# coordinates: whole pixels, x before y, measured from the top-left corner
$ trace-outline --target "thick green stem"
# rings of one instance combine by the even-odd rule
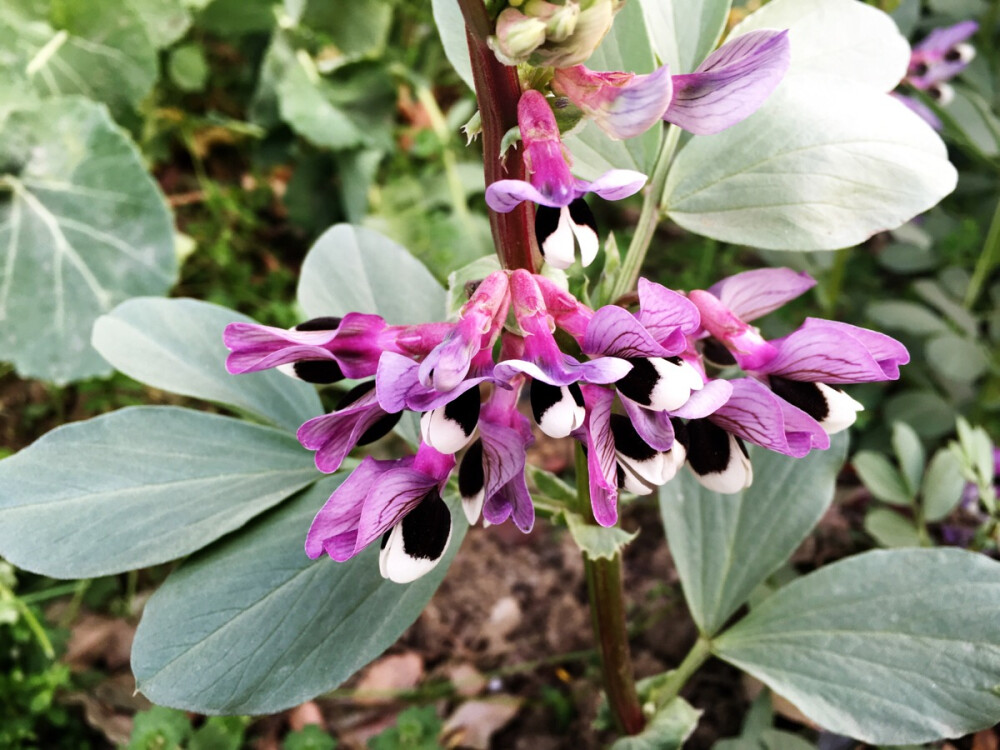
[[[592,560],[584,552],[583,557],[594,633],[601,657],[602,670],[609,707],[619,729],[623,734],[633,735],[642,731],[645,722],[637,694],[626,625],[621,554],[617,552],[611,560],[605,559]],[[578,505],[577,510],[589,523],[594,523],[590,499],[587,463],[582,447],[578,444],[576,450]]]
[[[517,155],[505,160],[501,151],[502,140],[506,132],[517,125],[517,105],[522,92],[516,68],[501,64],[486,43],[485,36],[492,22],[481,0],[459,0],[467,27],[467,37],[477,100],[481,117],[485,180],[486,186],[501,179],[527,179],[523,160]],[[534,273],[540,259],[534,234],[534,206],[526,200],[509,213],[500,213],[490,210],[489,217],[495,246],[503,267],[509,269],[524,268]]]
[[[618,278],[611,295],[612,299],[617,299],[633,290],[637,283],[643,263],[661,216],[663,194],[667,177],[679,139],[681,131],[677,126],[670,125],[662,142],[651,178],[644,190],[644,200],[636,229],[621,267]]]
[[[984,245],[976,264],[972,278],[968,287],[964,302],[967,309],[972,309],[976,302],[986,282],[993,270],[1000,261],[1000,201],[998,201]]]
[[[662,707],[678,696],[683,687],[700,666],[711,656],[711,643],[705,636],[700,636],[682,662],[677,668],[668,674],[664,682],[650,697],[655,703],[657,707]]]

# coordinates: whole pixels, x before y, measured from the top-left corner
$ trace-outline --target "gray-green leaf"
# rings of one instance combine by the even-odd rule
[[[892,443],[895,454],[902,469],[902,476],[911,497],[918,495],[925,466],[925,452],[919,436],[907,422],[895,422],[892,426]]]
[[[873,537],[880,546],[888,548],[915,547],[921,546],[919,533],[914,523],[897,512],[883,506],[872,508],[866,515],[864,521],[865,531]]]
[[[673,75],[691,73],[716,45],[724,29],[731,5],[731,0],[639,0],[654,50],[662,62],[670,65],[670,71]]]
[[[96,321],[93,331],[93,345],[110,364],[123,373],[153,387],[246,410],[279,426],[294,431],[304,422],[323,411],[314,387],[273,370],[233,376],[226,371],[225,362],[228,351],[223,343],[223,329],[231,322],[253,322],[249,317],[220,306],[192,299],[139,298],[126,301]]]
[[[852,458],[852,463],[859,476],[864,484],[874,497],[884,502],[897,505],[906,506],[911,505],[916,493],[909,490],[903,477],[884,455],[873,451],[861,451]]]
[[[13,361],[21,374],[61,382],[109,372],[106,363],[90,345],[90,330],[95,319],[129,296],[163,294],[177,276],[172,221],[162,194],[143,166],[141,158],[127,135],[112,123],[105,108],[80,98],[48,100],[28,109],[13,111],[0,125],[0,356]]]
[[[149,600],[136,635],[131,661],[139,690],[158,704],[211,714],[274,713],[332,689],[381,653],[417,618],[443,577],[467,527],[462,512],[452,512],[455,526],[447,556],[431,574],[405,587],[383,580],[379,573],[377,543],[347,563],[337,563],[328,558],[311,562],[302,548],[312,518],[336,486],[337,479],[324,480],[276,512],[263,517],[246,530],[186,561]]]
[[[660,506],[671,552],[677,567],[690,611],[702,631],[708,634],[716,632],[747,599],[752,591],[788,558],[819,520],[832,501],[836,476],[844,460],[847,443],[846,434],[834,436],[828,451],[815,451],[805,458],[796,459],[760,449],[753,451],[754,483],[741,494],[724,495],[704,489],[689,472],[683,472],[660,490]]]
[[[340,223],[324,233],[312,247],[303,264],[298,290],[299,304],[308,316],[342,315],[352,311],[379,314],[391,324],[409,324],[442,320],[445,314],[446,294],[444,289],[427,269],[404,248],[373,230]]]
[[[289,434],[230,418],[173,407],[134,407],[58,428],[0,464],[0,554],[18,566],[53,577],[78,578],[106,575],[162,563],[188,554],[221,537],[318,478],[310,455]]]
[[[628,532],[618,527],[605,527],[587,523],[580,514],[565,510],[564,515],[571,535],[579,548],[592,560],[604,558],[610,560],[639,534],[637,532]]]
[[[622,737],[612,744],[610,750],[679,750],[694,731],[703,712],[696,709],[682,698],[677,697],[661,708],[656,713],[648,722],[642,732],[634,736]]]
[[[875,744],[917,743],[958,736],[990,726],[1000,720],[1000,592],[1000,564],[984,556],[956,549],[872,551],[834,563],[795,581],[772,596],[714,642],[713,651],[722,658],[747,671],[784,696],[825,729]]]
[[[960,461],[952,451],[943,447],[932,458],[925,474],[922,491],[922,503],[926,520],[932,522],[941,520],[948,515],[960,500],[966,481],[962,474]]]

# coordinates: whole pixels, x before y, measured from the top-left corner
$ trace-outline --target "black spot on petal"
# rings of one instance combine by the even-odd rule
[[[658,452],[644,441],[635,429],[628,417],[618,414],[611,414],[610,425],[614,439],[616,451],[636,461],[646,461],[654,458]]]
[[[624,377],[617,381],[616,386],[620,392],[632,400],[644,406],[650,406],[652,393],[660,378],[658,371],[649,358],[627,358],[633,367]]]
[[[573,223],[579,226],[586,226],[592,229],[595,233],[598,233],[598,228],[596,220],[592,211],[586,202],[582,197],[576,199],[569,204],[569,209],[570,217]]]
[[[706,419],[697,419],[688,421],[687,428],[689,444],[687,448],[687,460],[693,470],[698,474],[702,476],[713,473],[721,473],[727,468],[731,460],[729,433]]]
[[[821,422],[829,415],[829,405],[823,393],[815,383],[796,381],[772,375],[769,378],[772,391],[777,395],[789,403],[805,412],[814,419]]]
[[[345,377],[336,360],[306,360],[293,363],[293,369],[297,377],[306,382],[314,384],[330,384],[338,382]]]
[[[545,241],[555,232],[558,227],[560,216],[560,209],[539,205],[536,208],[534,228],[537,242],[540,249],[544,247]],[[544,257],[544,251],[542,253]]]
[[[719,367],[728,367],[736,364],[736,360],[730,351],[719,341],[713,337],[702,340],[702,354],[711,363]]]
[[[410,557],[417,559],[438,560],[443,553],[449,538],[451,526],[451,516],[447,506],[442,499],[437,489],[433,488],[423,500],[401,520],[402,530],[403,551]]]
[[[940,86],[935,84],[927,88],[926,92],[931,99],[935,101],[941,101],[944,97],[943,91]]]
[[[550,385],[538,380],[532,380],[530,387],[530,391],[529,398],[534,419],[537,424],[540,424],[545,413],[553,406],[562,400],[562,393],[559,387]]]
[[[920,62],[914,66],[913,70],[913,74],[918,77],[922,77],[928,74],[929,69],[928,65],[924,62]]]
[[[387,435],[398,423],[402,417],[402,412],[397,412],[391,414],[387,413],[366,430],[359,438],[356,445],[367,445]]]
[[[301,331],[316,331],[335,330],[340,326],[342,319],[339,317],[325,316],[311,319],[295,326],[294,330]]]
[[[670,421],[674,431],[674,440],[682,446],[684,447],[685,451],[688,451],[690,446],[690,437],[688,431],[687,424],[683,421],[677,418],[671,418]]]
[[[945,54],[943,59],[948,62],[959,62],[962,58],[962,54],[960,50],[955,47],[951,47]]]
[[[477,439],[470,446],[463,457],[459,467],[458,482],[460,496],[464,498],[471,498],[478,494],[484,487],[485,479],[483,461],[483,447],[481,439]]]
[[[351,404],[357,401],[369,392],[374,389],[376,384],[374,380],[370,380],[361,383],[356,386],[343,395],[336,405],[335,410],[339,411],[345,408]]]
[[[443,410],[445,418],[457,423],[467,437],[472,434],[478,423],[481,405],[480,394],[480,388],[477,384],[448,403]]]
[[[577,406],[581,407],[585,406],[585,402],[583,394],[579,384],[574,382],[569,384],[566,388]]]

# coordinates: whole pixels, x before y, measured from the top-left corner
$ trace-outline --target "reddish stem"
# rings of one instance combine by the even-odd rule
[[[506,161],[501,160],[501,143],[506,132],[517,125],[517,105],[521,92],[516,68],[501,64],[480,34],[483,16],[477,9],[485,10],[479,0],[461,2],[467,25],[467,37],[477,98],[481,115],[485,176],[486,186],[500,179],[526,179],[525,167],[519,153],[511,153]],[[529,202],[524,202],[507,214],[488,211],[495,245],[503,267],[507,269],[522,268],[534,273],[540,257],[534,235],[534,206]]]

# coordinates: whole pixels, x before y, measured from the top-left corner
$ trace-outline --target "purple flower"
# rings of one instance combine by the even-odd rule
[[[594,120],[595,124],[612,138],[618,140],[632,138],[640,135],[661,120],[673,96],[673,83],[666,64],[650,74],[640,75],[629,72],[594,72],[582,65],[556,69],[551,85],[554,92],[566,97],[586,115]]]
[[[379,357],[383,351],[397,351],[416,355],[425,354],[437,344],[450,327],[446,324],[429,324],[413,326],[388,326],[380,316],[353,312],[342,317],[323,317],[312,319],[288,330],[251,323],[232,323],[227,326],[223,335],[224,344],[231,350],[226,362],[227,369],[232,375],[277,368],[286,374],[317,384],[333,383],[345,378],[363,378],[375,374]]]
[[[787,30],[757,30],[732,39],[711,54],[690,74],[673,76],[673,97],[662,118],[697,135],[715,134],[744,120],[756,111],[771,94],[783,78],[790,64],[790,47]]]
[[[902,83],[924,92],[941,106],[946,106],[954,98],[954,91],[947,82],[966,68],[975,56],[975,48],[966,41],[979,29],[975,21],[967,20],[948,27],[934,29],[927,37],[913,48],[907,71]],[[932,109],[915,97],[894,93],[894,97],[900,101],[922,118],[936,130],[942,130],[943,125]]]
[[[495,366],[494,375],[500,381],[510,380],[518,373],[524,373],[534,379],[531,387],[531,403],[536,422],[543,431],[552,437],[565,437],[582,425],[584,406],[577,382],[610,383],[622,378],[632,367],[629,363],[619,358],[603,357],[581,362],[561,351],[552,333],[552,320],[546,309],[543,295],[534,277],[527,271],[521,269],[511,272],[512,308],[523,337],[523,349],[519,357],[506,359]]]
[[[588,265],[596,255],[599,246],[595,219],[582,196],[591,191],[608,200],[618,200],[636,193],[646,182],[646,175],[630,170],[611,170],[592,182],[577,179],[572,176],[570,158],[562,143],[555,118],[544,95],[533,89],[522,94],[518,104],[518,120],[523,147],[523,156],[530,181],[508,179],[496,181],[487,187],[486,200],[492,210],[505,214],[527,199],[537,204],[535,227],[541,251],[547,262],[558,268],[568,268],[574,260],[574,239],[580,246],[583,265]]]
[[[480,437],[472,443],[461,460],[458,477],[459,489],[466,515],[470,523],[476,523],[481,511],[490,523],[499,524],[511,517],[516,526],[527,534],[534,524],[534,510],[524,475],[526,450],[534,441],[528,420],[518,411],[517,406],[524,376],[516,376],[509,389],[495,388],[483,408],[479,424]]]
[[[441,492],[454,465],[454,457],[439,453],[429,446],[422,445],[415,456],[383,461],[367,457],[333,493],[314,518],[306,538],[305,551],[312,560],[326,553],[335,561],[349,560],[376,539],[382,537],[383,543],[380,555],[380,570],[383,576],[398,583],[408,583],[432,570],[444,554],[451,536],[451,514],[441,497]]]

